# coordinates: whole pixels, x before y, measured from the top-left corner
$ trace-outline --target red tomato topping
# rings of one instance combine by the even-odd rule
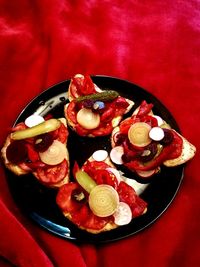
[[[93,130],[91,130],[91,134],[94,136],[105,136],[111,133],[113,128],[112,125],[112,123],[110,122],[106,122],[108,123],[101,123],[99,127]]]
[[[171,132],[172,132],[174,137],[172,143],[169,145],[174,148],[173,149],[169,156],[168,155],[168,159],[173,159],[179,157],[181,155],[183,146],[183,140],[176,132],[172,130]]]
[[[129,185],[126,183],[122,181],[121,181],[118,187],[118,188],[117,192],[118,190],[119,197],[121,202],[125,202],[126,203],[131,207],[132,203],[134,203],[136,199],[136,193],[134,189]]]
[[[133,205],[129,206],[131,207],[132,215],[133,217],[137,217],[143,214],[143,213],[147,207],[147,203],[142,199],[138,196],[136,194],[135,202],[131,204]]]
[[[87,161],[85,165],[83,165],[82,169],[90,176],[93,178],[95,175],[97,170],[103,170],[111,166],[109,166],[109,165],[104,162],[93,161],[91,162]]]
[[[140,106],[138,111],[137,116],[142,116],[150,114],[148,113],[151,112],[152,108],[153,108],[153,104],[149,104],[144,100],[143,100]]]
[[[76,109],[76,105],[75,101],[71,101],[68,105],[68,106],[65,112],[68,114],[66,114],[68,118],[72,123],[76,124],[77,122],[76,116],[77,114]]]
[[[40,158],[38,152],[35,151],[33,146],[31,144],[27,143],[26,145],[28,153],[28,157],[30,161],[31,159],[31,162],[35,162],[40,160]]]
[[[61,163],[55,166],[51,166],[53,167],[47,165],[47,167],[45,168],[38,168],[36,171],[37,174],[39,178],[43,183],[52,184],[57,183],[63,180],[67,174],[68,170],[68,163],[66,159],[64,159]]]
[[[96,92],[93,81],[92,80],[89,75],[85,75],[84,77],[76,77],[72,78],[72,84],[70,88],[71,94],[75,97],[83,95],[86,95],[91,94]]]
[[[83,203],[76,201],[72,198],[72,192],[75,190],[80,188],[81,187],[77,184],[79,183],[71,182],[69,183],[64,185],[60,187],[58,193],[56,197],[56,202],[58,206],[63,210],[61,211],[68,212],[73,212],[79,210],[83,205]]]
[[[65,143],[68,137],[69,133],[66,127],[62,122],[61,125],[56,131],[56,134],[55,139],[56,139],[61,142],[64,143]]]
[[[115,189],[117,189],[118,183],[117,179],[113,173],[108,171],[104,169],[100,170],[96,170],[96,172],[94,176],[92,177],[96,182],[98,184],[107,184],[111,186]]]
[[[97,217],[99,216],[94,215],[90,209],[87,204],[84,204],[79,210],[72,213],[72,221],[79,226],[81,226],[87,229],[95,230],[99,230],[103,228],[111,219],[110,217],[103,218]]]

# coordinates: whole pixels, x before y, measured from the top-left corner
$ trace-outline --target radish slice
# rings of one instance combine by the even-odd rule
[[[44,118],[42,116],[35,114],[32,115],[26,118],[25,123],[26,126],[30,128],[31,127],[35,126],[43,122],[44,122]]]
[[[106,217],[111,215],[117,210],[119,203],[119,196],[117,192],[112,186],[106,184],[102,184],[94,187],[90,193],[89,198],[89,204],[90,208],[94,214],[100,217]]]
[[[66,146],[64,144],[57,140],[54,140],[52,144],[46,151],[42,152],[39,153],[40,158],[43,163],[50,165],[56,165],[60,163],[64,160],[67,155],[67,153]]]
[[[163,139],[164,137],[164,132],[162,128],[158,127],[153,127],[150,131],[149,133],[149,137],[153,140],[155,141],[159,141]]]
[[[114,220],[115,224],[116,224],[120,226],[125,225],[130,223],[132,219],[132,212],[129,205],[124,202],[119,202],[118,208],[117,209],[113,215],[114,216]]]
[[[118,182],[119,184],[120,182],[120,181],[124,180],[122,179],[120,173],[117,169],[110,167],[105,169],[108,170],[106,171],[112,172],[115,176]]]
[[[91,109],[85,108],[83,108],[79,110],[77,114],[77,122],[84,128],[90,130],[90,129],[94,129],[98,127],[100,123],[100,115],[98,113],[94,113]]]
[[[130,128],[128,132],[128,137],[130,142],[134,145],[138,147],[142,147],[146,146],[151,143],[151,139],[149,137],[149,133],[151,129],[151,126],[148,124],[144,122],[135,122]]]
[[[108,156],[108,152],[105,150],[98,150],[94,152],[92,156],[95,161],[104,161]]]
[[[152,169],[154,170],[142,171],[137,171],[137,173],[140,177],[144,178],[148,178],[155,174],[158,170],[159,169]]]
[[[112,161],[116,164],[120,165],[123,164],[122,157],[123,153],[124,155],[124,150],[122,146],[117,146],[113,148],[112,149],[110,152],[110,157]]]
[[[164,123],[163,119],[159,116],[155,115],[152,116],[157,119],[158,126],[160,126]]]

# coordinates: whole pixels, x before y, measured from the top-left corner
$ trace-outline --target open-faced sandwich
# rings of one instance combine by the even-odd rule
[[[26,121],[18,124],[14,127],[7,137],[3,147],[1,151],[2,157],[6,167],[15,174],[19,176],[20,175],[31,173],[43,184],[50,187],[58,187],[68,182],[69,178],[69,158],[68,151],[66,147],[68,138],[68,130],[65,118],[44,120],[43,117],[31,115],[33,116],[28,117]]]
[[[108,154],[105,150],[100,150],[95,152],[85,163],[80,170],[77,164],[74,165],[73,172],[75,180],[66,184],[59,188],[56,200],[57,204],[66,218],[67,218],[80,228],[89,232],[95,234],[111,230],[117,227],[128,224],[135,218],[144,214],[147,210],[147,203],[139,197],[133,187],[129,185],[120,173],[114,166],[109,159]]]
[[[171,129],[170,125],[165,122],[161,117],[154,115],[152,109],[153,105],[143,101],[139,107],[134,112],[131,117],[127,118],[121,122],[119,126],[114,129],[111,136],[111,141],[113,149],[111,151],[111,160],[113,157],[115,164],[122,164],[130,170],[136,173],[143,178],[152,176],[153,175],[160,171],[160,166],[164,165],[168,167],[173,167],[184,163],[194,157],[196,150],[195,146],[190,143],[182,136],[173,129]]]
[[[118,92],[111,90],[102,90],[95,84],[93,82],[90,76],[84,76],[80,74],[76,74],[71,80],[68,91],[68,97],[70,102],[66,104],[64,112],[66,118],[69,125],[78,135],[92,137],[110,135],[113,129],[113,128],[117,126],[121,120],[124,114],[126,114],[131,109],[134,104],[134,102],[119,95]]]

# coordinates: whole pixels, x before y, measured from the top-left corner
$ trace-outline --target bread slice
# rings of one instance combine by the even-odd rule
[[[9,134],[6,139],[4,144],[1,150],[1,156],[5,165],[5,167],[18,176],[24,175],[30,173],[32,173],[41,183],[41,178],[40,180],[36,171],[32,171],[32,169],[28,167],[25,163],[15,164],[11,163],[7,158],[6,153],[7,147],[10,145],[11,141],[11,134]],[[65,158],[68,164],[68,170],[66,176],[60,182],[52,184],[48,184],[42,183],[50,187],[59,187],[64,184],[69,182],[69,156],[67,148],[66,149],[66,156]],[[67,127],[66,119],[64,118],[59,118],[60,121]],[[66,141],[66,147],[67,145],[67,139]]]
[[[177,166],[183,164],[192,159],[195,155],[196,151],[196,147],[192,144],[184,137],[176,132],[182,139],[183,141],[183,145],[182,152],[180,156],[174,159],[170,159],[163,162],[163,164],[167,167],[172,167]]]
[[[192,159],[195,155],[196,151],[196,147],[192,144],[184,137],[180,134],[173,130],[169,124],[163,120],[163,124],[160,126],[164,128],[170,129],[176,132],[176,134],[180,136],[182,138],[183,142],[182,152],[180,156],[174,159],[170,159],[163,162],[163,166],[164,165],[167,167],[174,167],[183,164]],[[112,148],[115,147],[114,136],[117,132],[120,132],[120,130],[119,126],[118,126],[114,128],[111,135],[111,144]],[[137,114],[139,110],[139,106],[133,113],[132,115],[137,115]],[[154,116],[153,112],[152,111],[147,115]],[[128,117],[127,120],[129,119]]]
[[[112,230],[116,228],[121,227],[119,225],[115,224],[112,218],[111,217],[101,229],[95,229],[83,226],[84,225],[78,225],[79,228],[93,234],[97,234],[108,231]],[[107,158],[102,161],[109,165],[110,167],[108,168],[111,168],[116,169],[114,165],[111,161],[109,156],[107,156]],[[62,211],[63,215],[69,220],[73,222],[72,214],[70,212]],[[96,161],[95,160],[92,155],[84,164],[81,169],[83,169],[84,165],[87,164],[88,160],[90,162]],[[127,180],[128,179],[122,176],[121,178],[118,177],[117,179],[121,179],[119,181],[119,182],[122,181],[126,182]],[[145,208],[143,212],[143,214],[145,214],[147,210],[147,208]],[[130,186],[134,188],[133,185],[130,185]],[[128,181],[127,184],[129,184]],[[120,173],[119,174],[120,176]]]

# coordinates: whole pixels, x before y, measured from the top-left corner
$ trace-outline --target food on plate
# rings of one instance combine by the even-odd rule
[[[181,135],[171,128],[160,116],[154,115],[152,109],[154,104],[149,104],[144,100],[139,107],[133,112],[132,116],[125,119],[113,131],[111,137],[112,149],[110,154],[113,162],[117,164],[122,164],[130,170],[134,172],[143,178],[151,177],[153,175],[159,172],[162,164],[168,167],[173,167],[184,163],[193,158],[195,154],[196,150],[195,146],[193,145]]]
[[[56,199],[57,204],[66,218],[67,218],[80,228],[94,234],[100,233],[105,231],[109,231],[120,226],[128,224],[135,218],[144,214],[147,210],[147,203],[138,196],[134,188],[125,181],[127,181],[115,167],[111,162],[107,153],[102,153],[104,150],[98,150],[87,160],[80,169],[76,162],[73,169],[74,180],[60,187]],[[97,156],[99,152],[100,157]]]
[[[6,167],[16,175],[22,175],[31,173],[43,184],[50,187],[58,187],[68,182],[69,178],[69,158],[68,151],[66,147],[68,138],[68,130],[65,118],[55,119],[53,118],[46,120],[39,119],[32,115],[26,120],[16,125],[8,135],[1,151],[2,157]],[[29,128],[27,125],[35,125]]]
[[[69,125],[78,135],[92,137],[110,135],[113,129],[113,128],[117,126],[121,120],[124,114],[130,111],[130,110],[134,104],[134,102],[119,95],[118,92],[111,90],[102,90],[95,84],[93,82],[90,76],[86,75],[76,74],[71,80],[68,91],[68,97],[70,102],[65,105],[64,113],[66,118]]]

